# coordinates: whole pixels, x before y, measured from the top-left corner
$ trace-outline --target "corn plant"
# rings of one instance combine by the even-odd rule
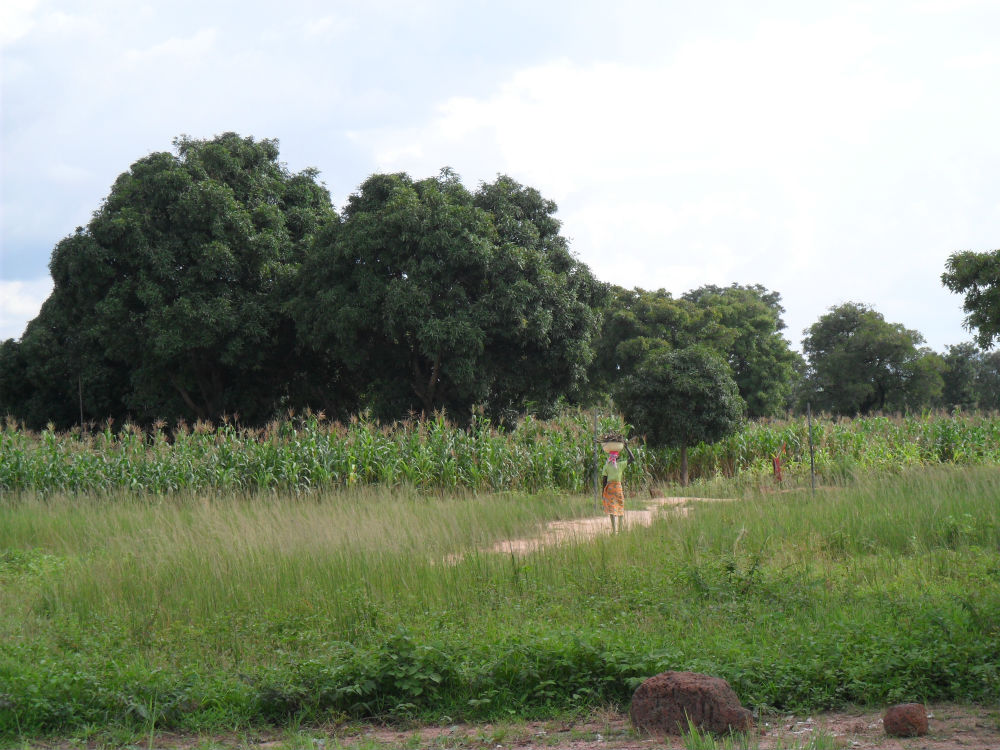
[[[58,433],[50,428],[35,434],[9,421],[0,431],[0,492],[100,494],[124,490],[161,496],[181,491],[238,493],[309,492],[328,487],[403,486],[437,490],[462,489],[487,492],[556,490],[588,492],[600,455],[595,457],[592,414],[569,408],[553,420],[543,420],[528,416],[511,429],[494,426],[475,415],[464,427],[453,424],[443,415],[383,425],[363,414],[346,423],[329,422],[316,413],[276,421],[261,429],[245,429],[233,423],[177,425],[168,431],[162,423],[147,431],[130,424]],[[876,416],[853,419],[822,417],[814,420],[812,429],[813,461],[822,481],[836,482],[861,473],[897,472],[905,468],[938,464],[980,465],[1000,463],[1000,415],[930,413],[917,416]],[[689,474],[694,479],[741,476],[765,478],[777,456],[792,481],[808,475],[810,437],[805,418],[756,421],[713,445],[699,444],[689,450]],[[636,459],[627,469],[626,484],[634,488],[679,477],[680,451],[646,446],[640,434],[631,440]],[[602,415],[597,431],[629,433],[629,429],[616,414]]]

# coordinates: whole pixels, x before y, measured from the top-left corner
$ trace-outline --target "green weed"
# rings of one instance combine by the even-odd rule
[[[545,521],[592,513],[592,498],[558,493],[429,495],[406,487],[267,496],[175,494],[166,499],[143,496],[26,496],[0,506],[0,545],[6,573],[0,586],[0,736],[7,742],[50,735],[147,737],[162,731],[242,731],[268,726],[309,728],[365,719],[401,722],[544,718],[611,704],[624,706],[641,680],[666,669],[701,671],[728,679],[745,704],[757,709],[808,710],[915,700],[988,702],[1000,699],[1000,476],[992,467],[937,467],[857,480],[848,487],[818,494],[748,491],[738,502],[697,504],[689,515],[665,514],[652,526],[521,554],[486,552],[498,540],[530,535]]]

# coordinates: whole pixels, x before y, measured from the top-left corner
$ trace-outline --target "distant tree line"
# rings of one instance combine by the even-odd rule
[[[953,347],[943,356],[926,349],[919,333],[886,322],[873,308],[851,303],[831,310],[806,332],[803,360],[784,336],[780,296],[758,285],[706,286],[676,298],[662,290],[626,289],[601,282],[570,251],[551,200],[503,175],[470,191],[450,169],[420,181],[403,174],[372,174],[337,212],[315,169],[292,174],[279,160],[278,142],[226,134],[207,140],[178,137],[174,153],[158,152],[139,160],[119,177],[89,223],[55,245],[49,265],[55,288],[21,338],[0,343],[0,411],[32,427],[106,421],[218,420],[227,415],[257,425],[289,410],[312,408],[339,419],[364,411],[384,421],[443,409],[458,419],[476,409],[501,422],[523,412],[550,413],[560,404],[591,404],[613,398],[633,404],[656,398],[643,390],[643,383],[702,383],[664,373],[682,366],[712,373],[711,393],[726,393],[726,415],[771,416],[804,406],[843,414],[932,407],[997,408],[1000,404],[1000,362],[969,343]]]

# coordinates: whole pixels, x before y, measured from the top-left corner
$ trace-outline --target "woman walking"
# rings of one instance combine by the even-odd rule
[[[622,477],[627,460],[619,458],[620,450],[624,448],[630,460],[635,461],[634,456],[622,438],[615,436],[608,436],[602,442],[602,446],[608,454],[608,458],[602,470],[603,506],[610,519],[613,533],[620,531],[624,520],[624,493],[622,483]]]

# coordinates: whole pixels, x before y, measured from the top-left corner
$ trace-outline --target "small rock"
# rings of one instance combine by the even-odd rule
[[[682,734],[687,731],[689,722],[699,729],[721,734],[733,731],[747,731],[753,727],[752,713],[741,706],[739,699],[724,679],[696,673],[667,671],[648,679],[638,687],[633,696],[629,715],[636,729],[656,734]]]
[[[893,706],[887,709],[883,717],[884,732],[889,736],[900,737],[913,737],[926,735],[928,731],[928,720],[924,706],[919,703],[908,703]]]

